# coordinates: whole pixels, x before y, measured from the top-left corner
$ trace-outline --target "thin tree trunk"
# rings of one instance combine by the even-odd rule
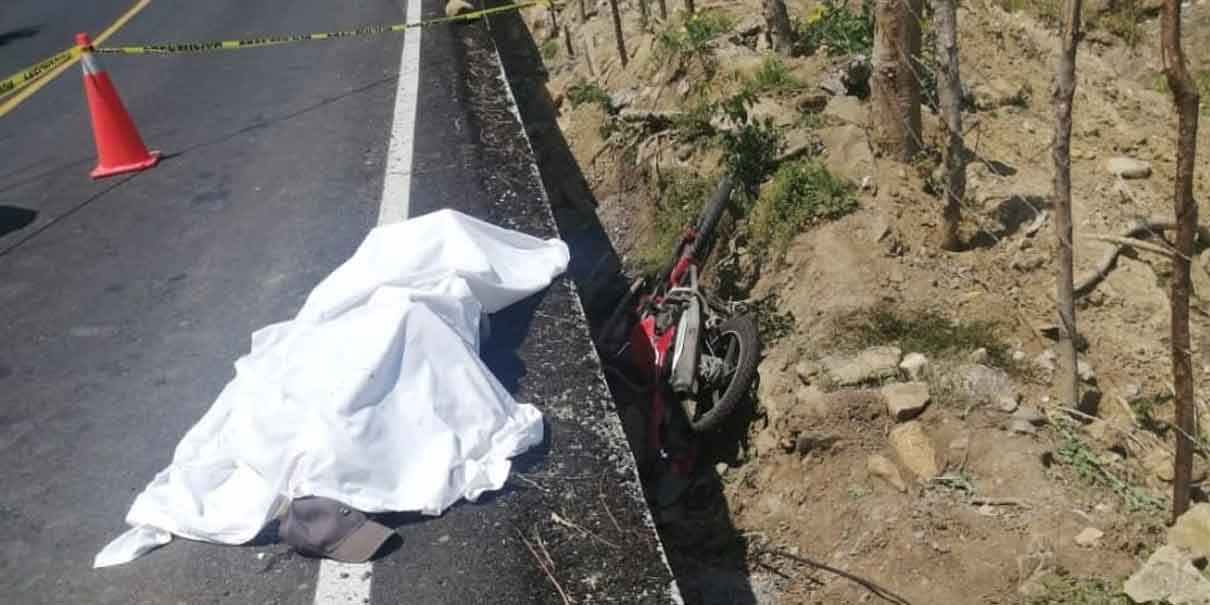
[[[585,23],[588,17],[587,4],[587,0],[579,0],[579,11],[580,23]]]
[[[948,133],[944,159],[946,175],[944,197],[943,224],[941,248],[950,251],[960,250],[963,246],[959,231],[961,220],[961,206],[966,187],[966,162],[962,123],[962,97],[959,56],[956,30],[957,26],[956,0],[933,0],[936,32],[936,54],[938,61],[938,105]]]
[[[647,30],[649,23],[649,0],[637,0],[639,5],[640,13],[640,25],[643,30]]]
[[[766,35],[772,49],[780,55],[790,57],[793,44],[793,34],[786,6],[784,0],[764,0],[764,15],[766,22]]]
[[[1165,0],[1161,24],[1162,54],[1165,75],[1178,112],[1177,170],[1174,197],[1174,205],[1177,224],[1176,246],[1179,256],[1174,259],[1174,273],[1170,288],[1171,340],[1176,413],[1178,429],[1174,474],[1173,520],[1189,508],[1193,445],[1189,436],[1195,435],[1194,396],[1189,324],[1190,265],[1199,210],[1193,196],[1193,176],[1195,164],[1199,103],[1199,94],[1188,72],[1181,44],[1181,0]]]
[[[685,12],[690,15],[695,14],[695,7],[694,0],[684,0]]]
[[[876,151],[893,160],[903,162],[910,162],[919,150],[921,129],[920,84],[915,74],[911,59],[918,57],[921,43],[919,19],[921,0],[875,0],[874,59],[871,89],[873,137]]]
[[[661,21],[667,21],[668,16],[667,11],[667,7],[666,0],[658,0],[658,5],[660,16]]]
[[[1076,323],[1073,287],[1073,234],[1071,204],[1071,181],[1070,144],[1072,128],[1072,108],[1075,89],[1076,54],[1080,37],[1082,0],[1067,0],[1061,34],[1061,54],[1052,96],[1056,119],[1056,125],[1052,151],[1055,168],[1054,181],[1055,226],[1058,243],[1059,271],[1057,287],[1057,297],[1060,333],[1058,345],[1059,367],[1059,399],[1061,404],[1076,407],[1079,403],[1079,385],[1077,377],[1076,338]]]
[[[622,66],[625,67],[628,63],[628,59],[624,37],[620,12],[618,6],[618,0],[609,0],[612,17],[617,48]]]
[[[548,7],[548,21],[550,25],[549,32],[549,38],[554,39],[560,35],[560,25],[557,12],[553,4]]]
[[[564,27],[563,30],[565,44],[566,48],[569,58],[575,58],[576,54],[572,41],[570,30],[570,27]]]

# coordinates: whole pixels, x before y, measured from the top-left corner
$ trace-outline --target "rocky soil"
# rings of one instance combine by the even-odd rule
[[[770,118],[785,134],[788,153],[815,156],[833,173],[851,182],[860,208],[841,219],[813,224],[792,240],[782,257],[765,261],[739,237],[723,244],[733,269],[721,279],[787,326],[769,338],[752,413],[707,443],[710,456],[688,509],[664,515],[663,534],[690,602],[877,603],[876,588],[820,568],[819,564],[845,571],[915,603],[1128,603],[1128,599],[1210,604],[1210,582],[1192,562],[1210,553],[1210,505],[1200,505],[1172,530],[1167,529],[1173,440],[1168,341],[1168,260],[1150,252],[1128,248],[1078,303],[1084,400],[1071,410],[1053,403],[1054,241],[1050,213],[1052,120],[1048,94],[1056,63],[1058,38],[1039,10],[1006,11],[999,3],[964,3],[959,14],[962,69],[973,103],[965,118],[971,155],[964,232],[974,247],[956,254],[936,247],[941,202],[927,191],[933,168],[890,163],[870,152],[868,103],[851,95],[863,79],[862,57],[817,52],[783,61],[797,86],[761,94],[752,114]],[[525,19],[546,57],[548,94],[561,132],[589,189],[560,188],[555,202],[595,214],[632,270],[660,227],[660,177],[669,173],[718,174],[722,152],[714,145],[686,141],[669,125],[634,132],[618,124],[684,113],[703,100],[725,99],[755,77],[769,57],[757,0],[697,3],[699,9],[730,15],[730,28],[709,45],[717,63],[713,75],[692,62],[677,69],[660,51],[659,35],[673,25],[653,17],[644,32],[635,2],[623,2],[630,62],[618,61],[607,4],[600,1],[581,24],[571,4],[554,29],[544,11],[531,11]],[[1112,246],[1094,236],[1119,235],[1142,219],[1171,217],[1175,123],[1171,102],[1158,84],[1159,51],[1153,7],[1142,6],[1136,47],[1105,29],[1094,29],[1081,48],[1072,153],[1077,282],[1091,275]],[[1210,413],[1210,252],[1202,242],[1194,271],[1193,345],[1199,417]],[[1196,70],[1210,69],[1210,3],[1187,4],[1186,45]],[[915,324],[937,333],[945,322],[979,336],[941,344],[911,335]],[[1195,190],[1206,218],[1207,135],[1203,127]],[[792,15],[805,20],[818,8],[812,0],[789,1]],[[925,110],[925,140],[940,141],[938,118]],[[580,100],[586,82],[603,91],[608,103]],[[894,318],[906,331],[887,330],[880,318]],[[1205,480],[1205,461],[1198,457],[1197,476]]]

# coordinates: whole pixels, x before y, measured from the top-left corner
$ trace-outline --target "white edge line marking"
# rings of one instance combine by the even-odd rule
[[[413,27],[406,30],[401,55],[400,70],[395,99],[394,116],[387,155],[378,224],[383,225],[402,221],[408,216],[413,156],[413,146],[417,107],[418,86],[420,67],[420,44],[422,28]],[[406,11],[408,24],[420,23],[421,0],[408,0]]]
[[[420,65],[420,41],[422,28],[414,27],[405,31],[395,98],[394,115],[390,133],[378,220],[378,226],[402,221],[408,216]],[[372,563],[347,563],[324,559],[320,565],[314,600],[315,605],[354,604],[358,605],[370,603],[372,582]],[[408,0],[406,11],[408,24],[419,23],[421,14],[421,0]]]

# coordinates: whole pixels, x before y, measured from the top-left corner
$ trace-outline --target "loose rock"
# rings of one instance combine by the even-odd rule
[[[1090,363],[1083,359],[1077,359],[1077,374],[1081,381],[1090,384],[1096,384],[1097,376]]]
[[[1074,540],[1077,545],[1084,547],[1092,547],[1098,545],[1100,540],[1105,533],[1094,527],[1087,527],[1075,536]]]
[[[971,352],[967,359],[971,364],[984,365],[989,361],[989,353],[986,348],[981,347]]]
[[[897,466],[890,460],[884,456],[875,454],[870,456],[867,460],[867,473],[872,476],[881,478],[897,490],[901,492],[907,492],[907,486],[902,477]]]
[[[869,60],[863,55],[856,55],[850,58],[843,59],[832,66],[822,77],[819,84],[820,88],[829,93],[836,96],[847,95],[861,96],[868,91],[868,81],[872,72]]]
[[[1029,435],[1034,435],[1037,433],[1037,429],[1030,423],[1024,420],[1014,418],[1009,421],[1008,429],[1013,433]]]
[[[1132,601],[1137,603],[1156,602],[1167,602],[1176,605],[1192,604],[1203,605],[1210,605],[1210,582],[1192,563],[1193,555],[1177,546],[1165,545],[1157,550],[1139,570],[1126,581],[1123,590]]]
[[[1054,350],[1047,349],[1038,355],[1033,362],[1041,369],[1048,372],[1054,372],[1057,368],[1057,354]]]
[[[1123,396],[1127,403],[1135,403],[1139,401],[1143,398],[1143,390],[1140,384],[1130,384],[1123,388]]]
[[[1011,416],[1015,420],[1020,420],[1035,426],[1040,426],[1046,424],[1048,420],[1047,416],[1034,406],[1022,406]]]
[[[898,366],[902,354],[899,348],[891,346],[869,348],[854,358],[838,356],[828,356],[821,360],[827,376],[833,384],[840,386],[852,386],[870,382],[875,382],[896,377],[898,373]]]
[[[887,384],[882,389],[882,394],[886,401],[888,411],[895,420],[901,422],[909,420],[919,415],[929,403],[930,395],[927,383],[921,382]]]
[[[830,449],[833,445],[839,441],[838,437],[834,435],[819,433],[804,433],[799,435],[795,441],[795,450],[799,455],[804,455],[813,451]]]
[[[1174,481],[1174,454],[1166,450],[1156,448],[1141,459],[1142,465],[1146,468],[1157,478],[1168,483]],[[1201,482],[1207,478],[1207,466],[1200,456],[1193,456],[1192,480]]]
[[[991,404],[1009,414],[1016,409],[1020,398],[1018,387],[1007,373],[1001,370],[976,364],[958,366],[954,371],[955,378],[951,379],[952,385],[961,396],[973,404]]]
[[[929,367],[929,361],[927,357],[920,353],[910,353],[904,357],[899,366],[905,376],[912,381],[922,381],[927,374]]]
[[[1015,86],[1002,78],[997,78],[989,83],[979,83],[974,86],[972,93],[975,107],[980,111],[987,111],[1010,105],[1018,105],[1022,106],[1027,105],[1031,92],[1027,84]]]
[[[1191,552],[1194,556],[1203,558],[1210,557],[1210,504],[1204,503],[1198,503],[1185,512],[1168,532],[1168,543],[1185,549]]]
[[[889,440],[891,445],[906,468],[922,479],[930,479],[940,474],[939,462],[931,439],[920,422],[916,421],[911,421],[891,429]]]
[[[827,394],[818,388],[811,386],[799,388],[795,394],[795,412],[814,418],[822,418],[828,415],[829,410]]]
[[[1097,416],[1100,403],[1103,397],[1103,393],[1096,387],[1086,387],[1080,391],[1080,400],[1077,406],[1079,411],[1090,416]]]
[[[803,384],[811,384],[813,379],[820,373],[821,368],[817,363],[803,361],[805,362],[799,362],[795,367],[796,374]]]
[[[755,450],[760,454],[768,454],[776,451],[780,449],[780,445],[776,436],[771,429],[765,429],[756,435],[752,444]]]
[[[998,410],[1005,413],[1012,413],[1019,408],[1019,400],[1014,397],[1003,397],[995,404]]]
[[[1139,179],[1148,178],[1152,173],[1151,165],[1147,162],[1127,157],[1115,157],[1107,160],[1105,164],[1105,168],[1111,175],[1118,176],[1125,179]]]

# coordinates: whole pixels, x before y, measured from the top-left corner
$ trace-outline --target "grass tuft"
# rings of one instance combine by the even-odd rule
[[[810,13],[805,20],[797,24],[797,44],[804,53],[811,54],[826,46],[828,56],[838,56],[852,54],[870,54],[873,44],[873,19],[870,1],[863,1],[859,12],[854,12],[844,4],[837,4],[832,0],[826,0]]]
[[[1049,574],[1041,580],[1046,592],[1043,596],[1029,598],[1027,605],[1130,605],[1130,600],[1115,587],[1110,581],[1098,578],[1079,578],[1063,572]]]
[[[801,161],[782,165],[777,169],[771,186],[756,204],[750,224],[751,234],[754,240],[766,245],[775,256],[781,256],[795,236],[807,228],[824,221],[838,219],[856,210],[858,206],[853,187],[845,181],[831,174],[826,167],[816,161]]]
[[[636,245],[635,256],[639,270],[646,274],[654,274],[663,269],[672,257],[686,227],[694,225],[706,202],[713,193],[716,180],[687,172],[667,173],[658,186],[660,198],[652,209],[652,224],[650,230],[643,234]]]
[[[717,59],[714,54],[714,41],[719,37],[732,31],[735,26],[735,20],[728,15],[716,10],[703,10],[694,14],[682,17],[681,23],[670,27],[658,35],[655,59],[662,62],[672,60],[683,64],[690,60],[697,60],[708,75],[714,74]]]
[[[599,85],[593,82],[580,81],[570,86],[567,90],[566,96],[573,108],[585,104],[597,103],[608,112],[612,112],[612,102],[607,92]]]
[[[1004,368],[1013,365],[1009,346],[1001,340],[1001,326],[995,322],[973,321],[953,321],[933,311],[904,311],[887,307],[854,313],[842,319],[839,325],[838,343],[853,348],[865,348],[874,346],[895,345],[906,351],[917,352],[936,357],[952,357],[982,348],[988,350],[989,364]]]
[[[747,85],[747,89],[754,93],[764,93],[769,92],[774,93],[795,91],[803,88],[804,84],[795,77],[782,60],[774,55],[766,58],[759,69]]]

